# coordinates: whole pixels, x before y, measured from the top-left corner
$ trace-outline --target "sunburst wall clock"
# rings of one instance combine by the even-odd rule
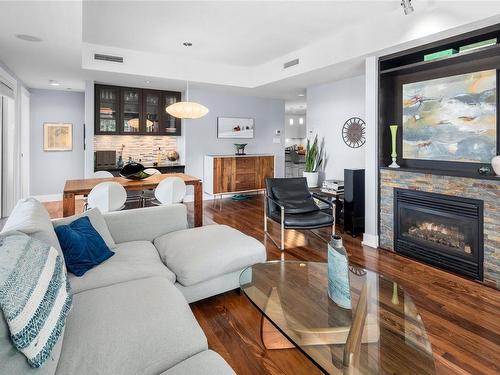
[[[366,139],[365,137],[366,133],[365,128],[365,122],[360,118],[356,117],[352,117],[345,122],[342,129],[342,136],[345,144],[352,148],[358,148],[365,144]]]

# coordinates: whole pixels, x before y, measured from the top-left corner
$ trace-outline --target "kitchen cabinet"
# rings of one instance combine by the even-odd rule
[[[114,134],[118,133],[119,125],[119,101],[120,91],[118,87],[110,86],[96,86],[95,91],[95,134]]]
[[[162,96],[161,92],[157,91],[147,90],[143,90],[143,104],[145,121],[144,122],[144,128],[142,129],[145,134],[157,134],[159,133],[161,110],[161,102]]]
[[[176,136],[181,136],[181,120],[172,116],[167,113],[164,109],[170,105],[182,100],[181,99],[181,93],[179,92],[164,91],[161,98],[163,111],[164,113],[160,121],[160,134]]]
[[[95,134],[120,135],[158,135],[181,136],[181,120],[173,117],[166,113],[165,108],[169,105],[181,100],[181,92],[153,90],[138,88],[122,87],[106,85],[95,85]]]
[[[123,88],[119,91],[121,91],[121,123],[120,134],[137,134],[141,133],[142,117],[142,90],[138,89],[128,88]]]

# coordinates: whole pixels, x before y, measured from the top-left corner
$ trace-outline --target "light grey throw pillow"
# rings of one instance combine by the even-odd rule
[[[6,222],[2,231],[2,232],[13,231],[18,231],[40,240],[54,247],[62,256],[62,251],[57,237],[51,222],[49,214],[43,204],[34,198],[27,198],[19,200]]]
[[[57,227],[61,225],[68,225],[74,221],[80,218],[85,216],[89,218],[90,222],[94,228],[99,234],[103,239],[107,246],[111,249],[116,248],[116,244],[109,230],[105,220],[102,214],[98,208],[93,208],[80,214],[60,219],[53,220],[53,226]]]

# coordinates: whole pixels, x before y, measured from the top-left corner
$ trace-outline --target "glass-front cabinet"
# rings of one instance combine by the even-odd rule
[[[163,118],[161,122],[161,126],[160,131],[162,134],[176,136],[181,136],[181,120],[172,116],[167,113],[165,109],[170,105],[182,100],[181,99],[181,92],[164,92],[163,95],[162,102]]]
[[[96,105],[95,108],[96,117],[95,122],[96,133],[103,134],[115,134],[118,130],[119,99],[119,88],[111,86],[100,86],[96,87],[95,96]]]
[[[148,91],[144,90],[143,98],[144,102],[144,110],[145,122],[144,124],[145,128],[143,129],[145,133],[150,134],[158,134],[159,130],[160,114],[161,92],[153,91]]]
[[[140,133],[141,103],[141,89],[136,89],[122,88],[121,91],[122,122],[121,133],[124,134],[136,134]]]
[[[167,106],[181,100],[181,92],[164,91],[104,85],[95,85],[95,134],[124,135],[160,135],[181,136],[181,120],[169,115],[165,110]]]

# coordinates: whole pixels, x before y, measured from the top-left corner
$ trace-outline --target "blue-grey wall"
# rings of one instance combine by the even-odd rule
[[[234,143],[247,143],[246,153],[267,153],[276,155],[276,176],[283,176],[284,168],[284,138],[283,134],[285,105],[283,100],[221,93],[220,91],[214,91],[207,89],[189,89],[189,100],[201,103],[209,109],[209,113],[204,118],[193,120],[186,120],[183,131],[185,135],[185,157],[186,173],[203,179],[203,169],[204,155],[211,154],[234,154],[235,150]],[[217,139],[217,116],[230,117],[242,117],[255,118],[255,137],[251,139]],[[280,144],[273,143],[273,138],[280,138]],[[275,130],[281,130],[281,135],[275,135]]]
[[[30,195],[43,195],[62,194],[64,184],[67,179],[78,179],[84,177],[83,127],[84,121],[84,93],[50,90],[32,89],[30,106],[31,112],[31,168]],[[64,122],[73,124],[73,150],[62,152],[43,152],[43,126],[44,122]]]

